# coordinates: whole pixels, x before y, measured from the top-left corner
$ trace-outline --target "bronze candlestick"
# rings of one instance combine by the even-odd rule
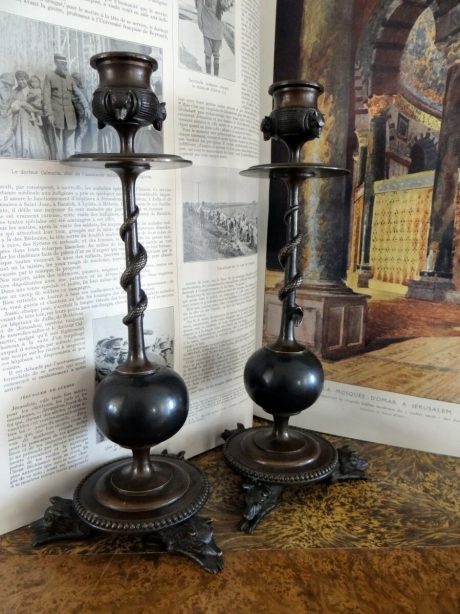
[[[147,305],[147,298],[141,287],[140,273],[147,263],[146,249],[138,242],[137,221],[139,213],[135,197],[136,178],[143,172],[152,169],[179,168],[192,163],[177,156],[135,154],[134,137],[140,127],[151,124],[159,131],[166,117],[165,104],[160,103],[150,87],[150,76],[157,67],[157,62],[149,56],[124,52],[108,52],[93,56],[90,63],[99,73],[100,82],[93,96],[93,111],[100,129],[109,124],[114,127],[120,137],[121,149],[119,154],[75,155],[69,161],[74,164],[99,165],[112,170],[119,176],[122,185],[124,221],[120,229],[120,235],[125,244],[126,268],[119,281],[127,294],[128,314],[122,319],[128,330],[128,352],[126,360],[98,384],[94,399],[94,416],[99,429],[112,441],[132,451],[132,458],[115,460],[97,469],[84,478],[76,488],[73,503],[55,497],[43,519],[31,525],[37,535],[36,544],[63,537],[47,524],[47,518],[60,516],[60,528],[67,522],[66,536],[83,537],[91,530],[156,537],[170,551],[180,552],[194,559],[209,571],[216,572],[222,569],[222,554],[213,541],[210,521],[196,516],[207,500],[209,489],[205,474],[181,455],[150,455],[150,448],[170,438],[180,430],[188,415],[188,394],[183,378],[170,368],[152,364],[146,357],[144,342],[143,315]]]
[[[273,427],[245,429],[239,424],[237,430],[224,432],[224,457],[229,466],[250,481],[244,484],[247,505],[240,529],[251,533],[263,517],[276,506],[284,487],[290,484],[309,485],[328,478],[332,481],[365,477],[363,470],[366,463],[354,455],[357,465],[352,475],[343,470],[344,459],[353,454],[348,450],[336,450],[332,444],[318,434],[299,428],[289,426],[289,418],[310,407],[321,394],[324,378],[321,363],[312,352],[296,341],[294,331],[302,321],[303,311],[296,303],[296,291],[302,282],[302,276],[298,269],[297,251],[302,239],[298,221],[301,188],[306,179],[339,177],[348,174],[346,169],[300,162],[300,153],[305,142],[319,137],[324,120],[317,107],[317,98],[324,91],[320,84],[297,80],[274,83],[268,90],[273,97],[273,112],[261,122],[265,140],[272,138],[281,140],[286,146],[289,154],[288,162],[258,165],[241,172],[244,176],[282,180],[287,190],[287,209],[284,217],[286,225],[286,243],[279,253],[279,260],[284,272],[284,284],[279,291],[279,298],[282,303],[282,315],[278,339],[272,344],[256,351],[247,362],[244,373],[245,387],[252,400],[273,416]]]

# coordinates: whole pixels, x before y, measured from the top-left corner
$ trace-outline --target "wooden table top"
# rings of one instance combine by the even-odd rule
[[[224,552],[224,571],[214,577],[185,557],[159,553],[155,546],[146,548],[141,538],[102,535],[85,542],[61,543],[33,549],[29,530],[24,528],[0,537],[1,589],[0,611],[7,613],[63,612],[166,613],[304,613],[453,613],[460,613],[460,462],[455,458],[343,438],[327,436],[336,446],[349,444],[362,456],[369,460],[368,481],[340,483],[330,486],[319,484],[309,488],[291,487],[285,491],[282,504],[263,520],[252,536],[237,531],[242,509],[241,479],[226,466],[219,448],[196,457],[194,461],[206,471],[211,485],[211,496],[201,514],[213,518],[215,540]]]

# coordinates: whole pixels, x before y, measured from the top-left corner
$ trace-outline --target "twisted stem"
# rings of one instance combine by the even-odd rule
[[[299,191],[304,179],[292,175],[284,178],[288,193],[288,206],[284,218],[286,226],[286,243],[278,253],[279,262],[284,271],[284,283],[278,293],[279,299],[283,302],[282,311],[281,327],[278,341],[295,343],[294,327],[300,325],[303,315],[302,309],[296,302],[296,291],[301,286],[303,279],[302,275],[298,269],[298,248],[302,240],[302,235],[299,230],[298,218],[299,204]]]
[[[147,307],[148,302],[146,294],[141,288],[140,273],[147,263],[147,254],[145,249],[138,240],[137,229],[137,219],[139,215],[139,210],[135,203],[135,185],[138,175],[149,169],[149,166],[129,165],[118,166],[114,163],[106,166],[119,175],[122,185],[123,199],[124,221],[120,228],[120,236],[125,244],[126,267],[120,279],[120,284],[127,294],[128,314],[123,318],[123,322],[128,328],[128,355],[124,364],[119,366],[117,370],[123,373],[145,373],[153,371],[153,366],[147,359],[145,353],[143,321],[143,315]]]
[[[147,254],[145,249],[139,241],[137,244],[137,254],[131,257],[120,279],[120,284],[126,292],[130,286],[135,280],[147,263]],[[136,319],[142,316],[147,307],[148,303],[147,296],[143,290],[139,287],[139,299],[136,304],[128,305],[129,311],[127,315],[123,318],[123,324],[128,325]],[[133,214],[128,217],[120,227],[120,237],[126,243],[127,236],[132,230],[133,225],[137,224],[137,220],[139,213],[139,209],[135,205]]]

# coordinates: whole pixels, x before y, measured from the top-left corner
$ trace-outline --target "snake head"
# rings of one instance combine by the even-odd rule
[[[295,327],[298,327],[301,323],[303,319],[303,309],[299,306],[297,305],[290,311],[289,316],[289,320],[293,321]]]

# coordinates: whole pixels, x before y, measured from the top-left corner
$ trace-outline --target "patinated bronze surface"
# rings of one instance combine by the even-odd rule
[[[99,72],[99,84],[93,95],[92,106],[93,112],[98,120],[98,127],[102,128],[106,125],[113,126],[120,137],[121,153],[131,155],[134,151],[134,138],[138,128],[152,124],[156,130],[161,130],[163,122],[166,118],[165,103],[161,103],[150,87],[150,80],[151,74],[158,69],[158,62],[152,57],[136,53],[114,52],[105,52],[93,56],[90,60],[91,66]]]
[[[78,155],[70,159],[71,164],[102,165],[119,175],[122,188],[124,220],[119,232],[125,246],[126,267],[119,282],[127,295],[128,312],[122,320],[128,329],[128,352],[126,360],[98,384],[93,403],[95,421],[102,433],[113,442],[132,451],[132,458],[113,461],[97,469],[84,478],[76,488],[73,505],[54,498],[43,519],[31,525],[40,543],[62,537],[82,537],[80,523],[98,531],[156,536],[168,551],[181,552],[190,556],[212,573],[222,569],[222,555],[215,545],[210,524],[206,519],[193,518],[206,502],[209,492],[208,481],[203,471],[184,459],[182,455],[150,455],[150,448],[170,438],[180,430],[187,418],[189,403],[188,392],[182,377],[171,368],[154,365],[146,356],[144,342],[143,315],[147,307],[147,297],[141,286],[140,274],[147,261],[147,252],[138,240],[137,221],[139,214],[135,196],[136,180],[141,173],[152,168],[178,168],[191,164],[178,156],[135,154],[134,139],[139,128],[151,124],[159,131],[166,117],[165,104],[159,102],[150,86],[150,78],[158,63],[153,58],[136,53],[108,52],[91,57],[91,66],[98,70],[100,81],[93,97],[93,111],[99,122],[99,129],[110,124],[120,137],[121,154]],[[206,556],[201,559],[201,547]]]
[[[288,150],[290,162],[299,162],[301,150],[305,142],[318,138],[324,125],[324,119],[317,106],[318,97],[324,90],[322,86],[317,83],[300,80],[279,81],[269,87],[269,94],[273,96],[273,111],[262,120],[261,127],[265,140],[278,139],[284,143]]]
[[[306,142],[319,137],[324,120],[317,108],[317,97],[323,90],[320,84],[298,81],[277,82],[268,89],[273,96],[273,112],[264,119],[261,126],[265,139],[280,139],[289,151],[289,162],[259,165],[242,172],[245,176],[264,177],[284,182],[287,192],[287,206],[284,218],[286,226],[286,243],[279,252],[279,261],[285,273],[284,284],[279,291],[279,299],[282,303],[282,314],[279,336],[275,342],[256,351],[247,361],[244,376],[246,390],[253,401],[273,416],[273,427],[246,430],[239,427],[234,431],[225,431],[224,457],[229,466],[252,482],[244,485],[246,504],[241,529],[251,533],[263,517],[277,505],[281,492],[280,487],[292,484],[310,484],[327,479],[342,480],[352,478],[348,471],[343,471],[342,455],[325,439],[304,429],[289,427],[289,418],[310,407],[321,394],[324,378],[322,365],[315,355],[295,339],[294,329],[302,322],[303,312],[296,302],[296,291],[302,283],[302,276],[299,270],[297,254],[302,238],[299,228],[298,215],[301,204],[299,198],[302,185],[306,179],[339,177],[349,173],[344,169],[317,164],[305,164],[300,161],[301,149]],[[364,461],[360,461],[360,473],[354,473],[353,477],[365,478]]]

